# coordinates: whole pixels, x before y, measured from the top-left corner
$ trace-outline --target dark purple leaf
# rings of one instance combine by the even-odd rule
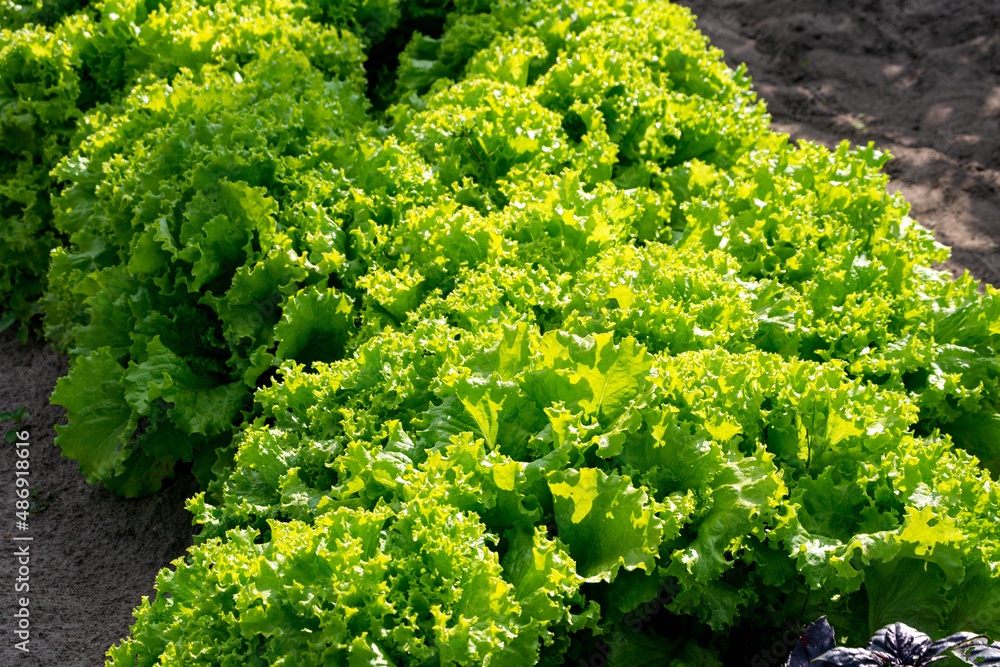
[[[1000,666],[1000,644],[995,643],[990,645],[981,645],[968,648],[960,648],[953,651],[956,656],[966,663],[983,667],[991,667]]]
[[[886,663],[881,660],[872,652],[866,649],[858,648],[850,648],[838,647],[818,656],[817,660],[826,661],[820,665],[827,663],[833,666],[840,667],[885,667]],[[818,663],[811,663],[814,665]]]
[[[811,663],[814,659],[834,648],[836,644],[834,631],[824,615],[805,629],[799,641],[786,662],[785,667],[818,667],[820,663]]]
[[[960,632],[934,642],[929,648],[924,657],[929,658],[939,656],[949,650],[964,644],[970,643],[975,640],[983,641],[982,636],[969,632]]]
[[[929,636],[903,623],[895,623],[884,627],[877,631],[870,641],[867,648],[890,656],[902,665],[921,665],[921,660],[932,644]]]

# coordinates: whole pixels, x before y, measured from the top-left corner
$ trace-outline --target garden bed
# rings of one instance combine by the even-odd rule
[[[887,167],[892,183],[914,205],[912,216],[934,229],[937,240],[954,248],[948,268],[954,273],[967,269],[982,281],[1000,285],[1000,145],[1000,35],[1000,7],[985,0],[969,0],[942,5],[914,0],[888,3],[869,2],[838,10],[832,2],[684,2],[700,16],[699,27],[726,53],[728,63],[746,62],[759,93],[768,103],[776,129],[835,147],[843,137],[861,145],[871,141],[898,156]],[[13,517],[5,514],[0,562],[4,592],[0,597],[0,663],[15,665],[99,665],[108,646],[127,634],[132,612],[142,596],[152,594],[155,572],[183,553],[191,541],[190,517],[182,503],[197,487],[186,471],[151,498],[125,500],[102,487],[85,484],[73,461],[59,457],[52,426],[63,421],[62,409],[47,404],[55,381],[66,372],[66,360],[38,342],[18,344],[12,328],[0,336],[0,411],[28,406],[32,480],[37,502],[24,535],[31,535],[31,653],[21,654],[12,641],[14,566]],[[5,509],[14,506],[13,448],[5,447],[0,463]]]

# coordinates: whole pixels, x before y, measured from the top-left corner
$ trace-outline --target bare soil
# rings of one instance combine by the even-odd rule
[[[65,423],[64,408],[48,404],[56,381],[67,372],[67,359],[39,341],[21,345],[10,330],[0,333],[0,412],[27,405],[29,415],[22,430],[28,430],[30,508],[25,531],[17,529],[15,473],[16,448],[3,442],[3,435],[13,422],[0,423],[0,663],[4,667],[92,667],[103,664],[106,649],[128,633],[133,611],[143,596],[153,596],[156,573],[172,560],[182,556],[192,540],[191,515],[183,508],[184,500],[198,490],[191,475],[177,477],[161,494],[141,499],[123,499],[99,486],[87,485],[75,462],[63,457],[54,445],[54,425]],[[22,640],[13,634],[20,620],[16,617],[22,596],[28,598],[29,653],[14,647]],[[21,548],[28,545],[27,577],[19,573]],[[27,583],[27,592],[14,588]],[[33,539],[15,541],[15,536]]]
[[[775,128],[797,139],[809,139],[833,146],[845,139],[860,145],[872,141],[896,156],[887,166],[893,185],[913,204],[912,216],[933,229],[938,240],[954,249],[947,269],[956,275],[967,269],[979,280],[1000,287],[1000,6],[995,0],[859,0],[682,0],[700,17],[698,23],[733,65],[745,63],[772,114]],[[0,666],[99,666],[108,647],[128,632],[132,610],[144,596],[152,596],[156,571],[184,553],[191,540],[190,518],[182,502],[197,489],[192,477],[183,475],[154,497],[125,501],[99,487],[87,485],[72,461],[62,458],[54,445],[54,425],[66,421],[61,408],[47,404],[56,380],[66,373],[66,359],[39,342],[20,345],[10,331],[0,334],[0,411],[29,407],[30,478],[36,504],[24,532],[15,527],[14,446],[0,446]],[[14,648],[18,597],[29,597],[30,625],[29,654]],[[15,593],[19,565],[14,551],[30,544],[29,593]],[[12,540],[16,536],[34,538],[29,542]]]

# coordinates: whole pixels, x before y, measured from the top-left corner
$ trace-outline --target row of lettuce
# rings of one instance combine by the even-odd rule
[[[191,465],[204,490],[188,502],[201,531],[186,558],[160,573],[155,601],[143,600],[130,636],[108,651],[110,665],[712,665],[749,663],[786,631],[824,614],[855,644],[890,622],[905,622],[936,637],[961,629],[1000,635],[1000,493],[989,475],[1000,471],[1000,298],[967,276],[953,281],[931,267],[948,255],[886,189],[885,156],[872,147],[831,151],[774,134],[744,72],[727,69],[681,7],[652,0],[317,1],[127,2],[96,4],[0,33],[0,290],[5,322],[44,323],[45,335],[72,357],[52,399],[68,411],[56,442],[89,478],[129,497],[155,492],[179,465]]]

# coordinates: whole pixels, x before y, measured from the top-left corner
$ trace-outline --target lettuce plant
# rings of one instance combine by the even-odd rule
[[[3,0],[0,4],[0,24],[11,30],[17,30],[29,24],[48,26],[54,24],[67,15],[73,14],[88,4],[88,0],[34,0],[30,2],[21,3],[14,0]]]
[[[105,0],[93,3],[77,0],[61,0],[18,4],[7,0],[0,3],[0,131],[0,330],[20,321],[22,338],[37,324],[35,317],[41,312],[38,302],[46,288],[49,252],[65,245],[71,232],[55,220],[56,201],[67,172],[51,172],[56,165],[79,147],[80,141],[108,118],[123,112],[119,104],[143,77],[156,76],[170,81],[184,68],[196,71],[205,65],[222,65],[231,71],[255,58],[256,51],[264,46],[312,51],[313,62],[321,69],[335,61],[338,47],[331,43],[330,28],[352,31],[367,48],[382,47],[390,32],[411,15],[409,4],[390,0],[367,0],[355,3],[282,1],[266,4],[237,0],[218,3],[193,0],[150,2],[143,0]]]
[[[211,68],[176,78],[171,85],[158,82],[134,90],[121,121],[108,123],[82,147],[88,156],[62,166],[62,174],[77,179],[61,198],[58,220],[74,244],[54,254],[50,283],[49,333],[54,336],[63,327],[71,331],[73,362],[69,375],[58,384],[53,400],[67,407],[69,424],[58,433],[62,450],[80,461],[83,472],[128,495],[155,490],[174,462],[211,451],[211,437],[229,433],[245,407],[254,383],[274,355],[266,351],[278,333],[276,354],[337,355],[343,344],[310,343],[320,335],[343,335],[352,326],[350,298],[334,287],[297,250],[298,220],[324,224],[323,194],[311,197],[306,174],[312,170],[318,187],[336,187],[338,177],[326,161],[351,148],[329,140],[336,135],[350,136],[364,112],[354,83],[326,80],[302,54],[268,52],[235,72]],[[332,302],[338,312],[316,317],[313,310]],[[273,194],[292,203],[280,212]],[[322,122],[327,131],[315,134],[306,128]],[[289,191],[291,172],[302,189]]]

